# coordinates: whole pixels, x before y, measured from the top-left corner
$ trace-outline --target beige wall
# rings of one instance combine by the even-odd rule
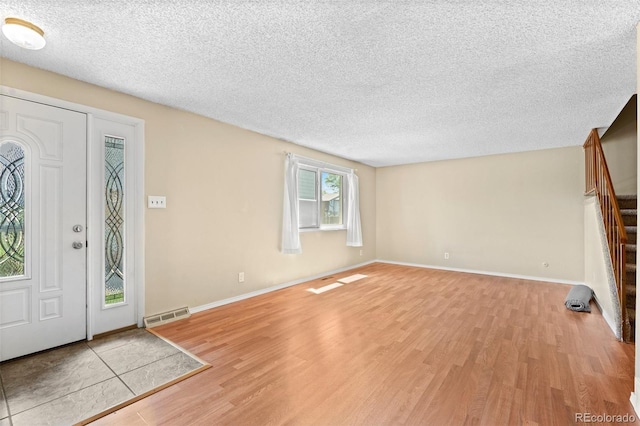
[[[198,306],[324,272],[375,259],[375,169],[370,167],[307,149],[197,115],[163,106],[13,62],[4,59],[0,65],[0,84],[23,90],[144,119],[146,135],[145,156],[145,195],[166,195],[167,210],[146,210],[146,315],[182,306]],[[346,231],[302,233],[303,255],[284,255],[279,252],[282,209],[284,150],[340,165],[357,168],[360,181],[364,255],[360,256],[360,248],[346,247]],[[239,271],[245,272],[246,282],[238,283]]]
[[[447,267],[557,279],[582,281],[584,277],[583,256],[583,153],[579,147],[447,161],[375,169],[192,114],[142,100],[3,59],[0,80],[3,85],[145,119],[145,195],[167,195],[167,210],[146,210],[146,315],[185,305],[198,306],[313,275],[375,259],[379,259]],[[361,187],[361,207],[364,238],[364,256],[359,255],[360,249],[345,247],[346,231],[302,233],[303,254],[298,256],[279,254],[284,150],[358,169]],[[245,284],[236,282],[239,271],[246,272]],[[444,251],[450,254],[450,260],[443,259]]]
[[[620,113],[616,119],[601,138],[601,141],[616,194],[620,195],[625,194],[637,194],[637,96],[634,95]]]
[[[379,259],[464,269],[575,281],[583,281],[584,275],[583,213],[584,161],[581,147],[567,148],[381,168],[377,169],[376,199],[377,229],[377,251]],[[449,260],[444,259],[444,252],[451,254]]]

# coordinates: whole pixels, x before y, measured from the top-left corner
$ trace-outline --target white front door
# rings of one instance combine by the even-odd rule
[[[85,114],[1,95],[0,100],[0,361],[13,358],[86,338],[86,194],[86,167],[87,119]]]

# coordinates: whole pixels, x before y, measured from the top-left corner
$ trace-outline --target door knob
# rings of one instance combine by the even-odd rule
[[[83,247],[83,243],[78,241],[76,241],[72,243],[72,247],[75,249],[81,249]]]

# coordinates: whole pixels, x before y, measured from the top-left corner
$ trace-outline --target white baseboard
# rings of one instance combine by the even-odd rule
[[[584,282],[568,280],[543,277],[526,276],[522,275],[497,272],[475,270],[459,268],[454,268],[437,265],[429,265],[394,261],[379,259],[376,262],[423,268],[442,270],[450,271],[494,276],[512,278],[555,283],[570,285],[575,285],[584,284]]]
[[[615,322],[609,315],[609,314],[602,309],[602,306],[598,299],[595,293],[593,298],[595,302],[605,321],[611,329],[618,340],[622,341],[621,330],[617,328]]]
[[[630,401],[636,415],[636,419],[638,416],[640,406],[637,392],[640,390],[640,378],[636,376],[634,379],[634,390],[631,394],[630,397]]]
[[[495,272],[474,270],[458,268],[452,268],[440,266],[393,261],[381,259],[377,259],[318,274],[298,279],[288,282],[225,299],[199,306],[190,307],[190,312],[195,313],[232,303],[275,291],[333,274],[346,271],[378,262],[383,263],[425,268],[477,274],[522,279],[572,285],[585,284],[582,282],[558,279],[528,276]],[[609,325],[609,318],[604,317]]]
[[[254,297],[302,283],[320,278],[330,275],[346,271],[371,264],[377,262],[374,260],[337,269],[298,279],[274,286],[258,290],[207,304],[189,308],[191,313],[196,313],[228,304]]]

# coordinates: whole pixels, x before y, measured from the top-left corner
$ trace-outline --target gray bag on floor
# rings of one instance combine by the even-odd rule
[[[570,310],[580,312],[591,312],[590,305],[589,303],[593,295],[593,292],[591,288],[585,285],[577,285],[572,287],[567,296],[565,300],[565,306]]]

